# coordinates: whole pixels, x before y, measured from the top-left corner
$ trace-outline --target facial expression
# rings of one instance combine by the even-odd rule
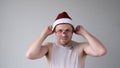
[[[55,34],[57,39],[57,43],[58,43],[62,45],[66,45],[70,43],[71,41],[71,40],[73,33],[73,29],[71,25],[69,24],[60,24],[56,26],[55,30]]]

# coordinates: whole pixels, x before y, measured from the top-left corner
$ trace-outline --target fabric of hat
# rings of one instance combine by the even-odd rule
[[[72,18],[66,13],[68,12],[63,12],[59,14],[58,15],[56,18],[54,24],[53,22],[52,30],[54,30],[55,26],[62,23],[67,23],[72,25],[73,27],[72,22]]]

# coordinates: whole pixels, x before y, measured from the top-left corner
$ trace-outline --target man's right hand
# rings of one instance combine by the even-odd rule
[[[45,28],[43,32],[43,34],[47,36],[53,34],[52,27],[53,26],[49,25],[46,27]]]

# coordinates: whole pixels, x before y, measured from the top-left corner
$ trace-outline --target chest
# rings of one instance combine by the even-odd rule
[[[80,63],[79,57],[78,50],[77,48],[63,48],[54,46],[52,50],[51,56],[51,60],[50,64],[51,68],[54,68],[52,67],[57,68],[79,68],[80,66],[79,67]]]

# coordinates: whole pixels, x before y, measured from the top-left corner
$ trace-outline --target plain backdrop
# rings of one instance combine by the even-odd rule
[[[46,58],[44,57],[40,59],[36,60],[30,60],[25,57],[25,54],[27,50],[30,45],[40,34],[44,28],[48,25],[52,25],[58,13],[65,11],[72,17],[73,21],[73,22],[75,26],[79,24],[84,26],[86,29],[100,40],[101,40],[106,47],[108,51],[108,52],[105,56],[99,57],[94,57],[88,56],[86,60],[86,67],[84,68],[119,68],[120,66],[120,49],[120,22],[120,0],[0,0],[0,68],[48,68],[48,66]],[[85,39],[81,37],[74,34],[73,39],[74,40],[80,42],[85,41]],[[55,36],[51,35],[44,41],[49,41],[54,42],[55,40]]]

